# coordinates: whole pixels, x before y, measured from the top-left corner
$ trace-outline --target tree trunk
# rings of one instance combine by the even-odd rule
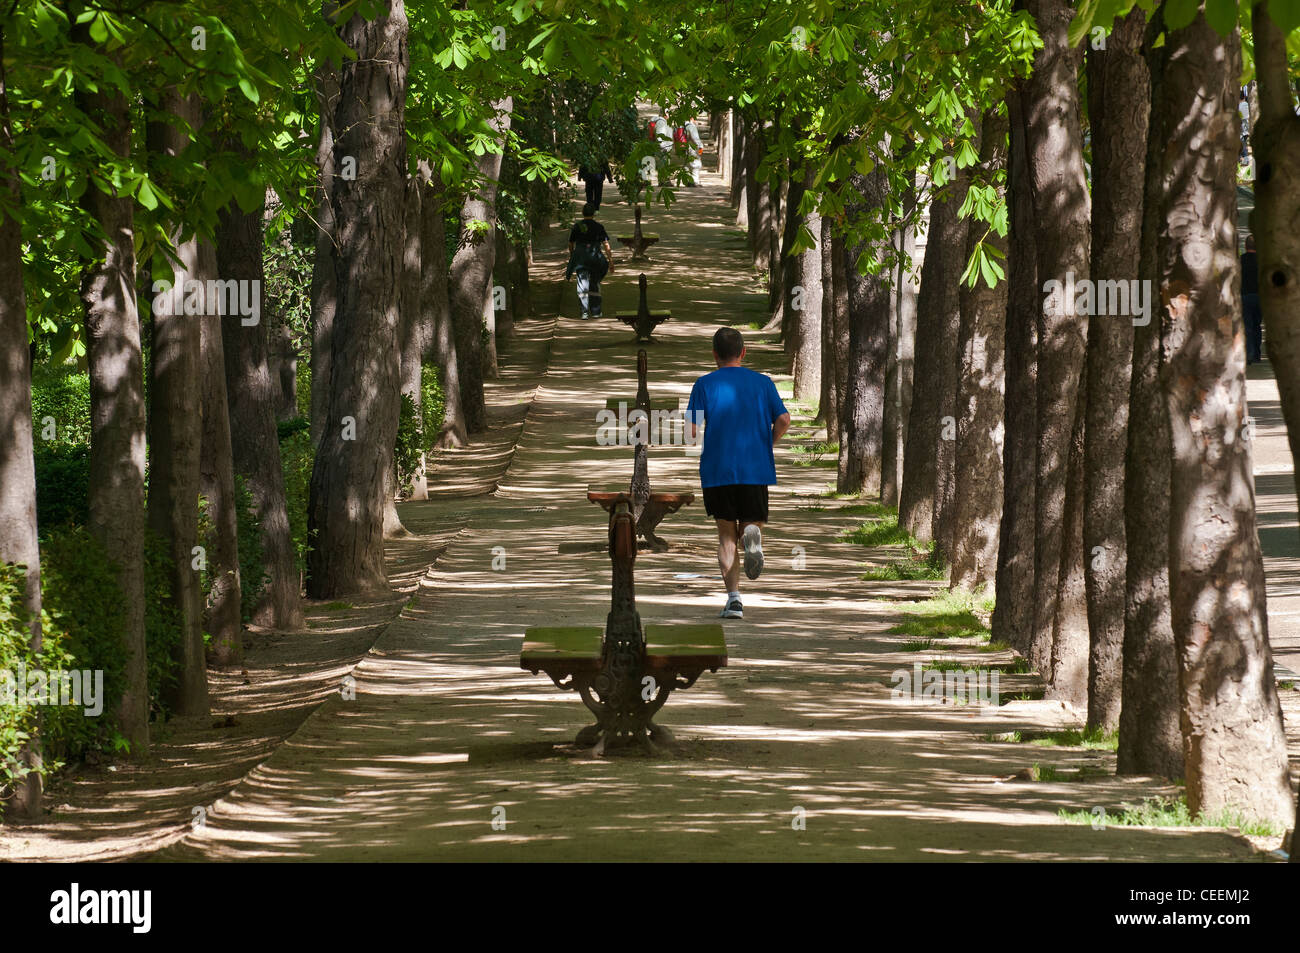
[[[1153,107],[1172,121],[1161,157],[1159,290],[1170,320],[1169,372],[1162,377],[1174,450],[1170,499],[1170,585],[1173,625],[1179,661],[1188,806],[1193,814],[1231,809],[1286,825],[1294,812],[1282,719],[1268,640],[1263,567],[1257,534],[1251,447],[1247,420],[1235,198],[1240,57],[1238,36],[1220,37],[1201,13],[1187,28],[1169,31],[1160,100]]]
[[[802,256],[791,255],[791,251],[804,221],[797,209],[807,186],[813,179],[813,169],[798,171],[798,178],[790,182],[787,201],[791,204],[785,215],[778,266],[773,269],[773,295],[769,301],[770,318],[767,326],[774,330],[779,329],[788,367],[792,367],[798,345],[799,324],[792,301],[803,307],[804,294],[799,293],[796,299],[795,287],[801,284]]]
[[[850,248],[845,246],[842,259],[847,295],[847,322],[849,333],[847,388],[842,400],[836,492],[876,497],[880,492],[886,374],[892,290],[886,274],[860,274],[858,268],[858,259],[868,252],[869,244],[865,241]],[[852,198],[845,210],[850,226],[879,215],[886,201],[887,175],[884,164],[877,164],[869,174],[852,173],[849,182]]]
[[[297,367],[298,357],[293,348],[291,328],[286,320],[279,319],[272,333],[271,358],[272,376],[277,385],[278,398],[276,411],[277,421],[287,421],[299,417],[297,403]]]
[[[205,313],[199,316],[200,334],[200,364],[198,377],[202,410],[202,427],[200,473],[200,493],[206,502],[207,514],[213,528],[213,544],[206,554],[210,584],[205,611],[205,630],[210,636],[208,659],[215,666],[236,666],[243,660],[241,607],[242,587],[239,564],[234,469],[221,315]],[[216,248],[208,242],[199,242],[194,276],[205,282],[218,279]]]
[[[1090,321],[1087,350],[1083,546],[1089,629],[1088,726],[1110,732],[1118,727],[1121,709],[1126,567],[1124,479],[1133,342],[1132,314],[1117,314]],[[1141,53],[1146,14],[1136,8],[1114,25],[1104,49],[1089,49],[1087,61],[1093,164],[1091,273],[1095,281],[1120,281],[1127,285],[1137,280],[1141,249],[1143,187],[1151,84]]]
[[[893,248],[911,264],[898,266],[891,275],[892,293],[886,375],[886,391],[883,415],[882,474],[881,498],[884,505],[898,507],[908,418],[912,403],[912,390],[915,350],[917,291],[912,267],[918,254],[916,229],[911,218],[916,202],[915,186],[906,191],[902,201],[904,220],[894,228],[892,235]]]
[[[181,267],[173,267],[171,292],[153,297],[150,404],[148,419],[149,487],[147,506],[148,527],[167,545],[172,604],[182,632],[174,651],[176,678],[168,693],[169,706],[179,715],[204,715],[209,709],[202,621],[203,596],[193,550],[197,544],[199,480],[202,428],[200,394],[194,386],[199,370],[199,324],[183,307],[186,282],[197,279],[199,241],[195,236],[181,242],[182,228],[176,227],[171,236]],[[149,151],[172,158],[179,156],[189,144],[190,132],[168,122],[160,121],[148,127]],[[201,103],[197,94],[182,96],[171,86],[162,93],[159,107],[197,130],[201,121]]]
[[[1266,327],[1267,353],[1274,368],[1293,461],[1300,461],[1300,238],[1294,224],[1300,220],[1300,120],[1295,113],[1289,78],[1285,38],[1268,14],[1267,4],[1257,4],[1252,8],[1259,110],[1253,109],[1252,149],[1256,162],[1256,207],[1251,223],[1257,240],[1261,304]],[[1293,833],[1290,855],[1292,862],[1300,862]]]
[[[485,373],[495,375],[495,355],[488,364],[483,343],[484,317],[490,314],[495,247],[496,206],[502,157],[501,153],[488,152],[476,159],[478,173],[484,183],[478,191],[466,197],[461,212],[462,233],[459,246],[451,264],[450,281],[450,303],[456,334],[460,380],[463,392],[466,423],[470,433],[485,431],[488,425],[483,383]],[[511,96],[494,103],[496,117],[493,122],[497,145],[504,149],[504,135],[510,124]],[[472,241],[468,238],[470,221],[488,222],[489,228]]]
[[[832,359],[832,370],[835,379],[834,388],[836,397],[835,414],[837,429],[833,434],[828,430],[829,439],[837,441],[843,440],[845,402],[847,398],[849,373],[848,360],[850,337],[848,318],[848,280],[845,267],[845,247],[843,237],[832,232],[830,244],[833,294],[831,318],[833,322],[831,343]]]
[[[316,235],[311,286],[312,308],[312,343],[310,360],[311,380],[310,409],[311,422],[310,433],[313,447],[319,447],[328,419],[333,331],[337,300],[335,269],[335,227],[332,194],[335,180],[333,122],[339,95],[339,71],[330,61],[323,61],[316,71],[316,85],[320,116],[317,152],[318,185],[316,203],[318,228]]]
[[[334,162],[341,172],[343,158],[355,159],[356,178],[337,177],[333,192],[336,244],[337,303],[328,418],[312,471],[308,533],[313,544],[308,563],[308,595],[317,599],[389,591],[383,545],[385,498],[392,466],[399,405],[398,318],[403,259],[404,222],[403,205],[406,170],[405,105],[408,66],[407,19],[402,0],[390,0],[383,13],[371,21],[354,15],[341,29],[341,37],[358,55],[343,66],[334,128],[338,131]]]
[[[223,301],[221,322],[229,419],[238,423],[230,429],[234,470],[244,481],[252,501],[252,513],[257,521],[266,581],[251,620],[259,625],[286,630],[303,627],[300,580],[290,529],[278,438],[277,413],[281,387],[271,374],[263,260],[263,206],[246,212],[233,202],[219,212],[216,241],[217,267],[223,281],[238,281],[240,301],[256,302],[257,315],[233,314]],[[228,146],[240,153],[244,147],[231,140]],[[250,151],[244,155],[250,163],[255,159]]]
[[[428,190],[421,201],[422,234],[421,239],[421,285],[420,304],[427,312],[423,319],[431,334],[431,355],[438,365],[444,400],[444,419],[435,444],[439,447],[462,447],[468,440],[462,401],[455,333],[449,303],[449,271],[447,262],[444,211],[445,189],[440,177],[434,175],[427,160],[421,159],[418,166],[420,178]]]
[[[935,540],[936,518],[946,471],[951,469],[955,427],[957,343],[960,320],[959,278],[963,270],[967,225],[957,217],[970,180],[966,170],[959,170],[953,183],[932,193],[926,249],[917,304],[917,340],[927,342],[916,355],[915,374],[916,388],[909,418],[899,510],[899,523],[921,542]]]
[[[30,619],[29,646],[38,654],[42,646],[40,568],[36,503],[31,390],[31,354],[28,344],[27,310],[23,280],[21,224],[18,217],[21,200],[19,171],[6,160],[0,167],[0,193],[5,201],[0,206],[0,417],[5,427],[0,444],[0,564],[13,563],[25,568],[23,605]],[[29,774],[14,790],[14,811],[31,820],[41,816],[43,784],[39,775]],[[4,26],[0,23],[0,157],[12,156],[13,143],[4,55]],[[32,738],[19,756],[28,768],[39,768],[42,762],[39,738]],[[6,212],[4,206],[13,208],[13,216]]]
[[[751,157],[753,153],[753,139],[749,121],[739,111],[736,115],[737,125],[737,148],[733,167],[735,174],[732,189],[732,204],[738,209],[735,224],[738,228],[745,229],[747,238],[749,234],[750,215],[753,205],[753,181]]]
[[[1162,312],[1157,308],[1149,321],[1134,328],[1124,482],[1126,576],[1120,723],[1116,773],[1182,778],[1184,763],[1177,664],[1169,598],[1169,502],[1172,449],[1160,381],[1166,363]],[[1167,117],[1154,109],[1163,72],[1162,59],[1168,48],[1150,45],[1164,30],[1158,19],[1146,31],[1145,55],[1153,105],[1144,111],[1149,117],[1144,185],[1139,276],[1152,289],[1158,276],[1156,244],[1159,227],[1160,156],[1167,144]]]
[[[820,393],[818,419],[826,426],[828,443],[839,439],[839,397],[837,386],[836,364],[838,357],[835,351],[836,307],[832,220],[829,216],[822,218],[819,243],[822,297]]]
[[[102,192],[99,180],[92,179],[82,197],[83,208],[105,237],[96,258],[85,264],[80,286],[90,383],[91,433],[89,497],[89,529],[113,559],[125,605],[125,625],[120,638],[125,665],[124,690],[118,705],[118,729],[136,755],[145,753],[150,743],[143,568],[145,520],[144,484],[146,441],[140,325],[135,292],[134,207],[132,197]],[[130,154],[131,130],[128,102],[122,93],[104,90],[78,93],[79,106],[86,115],[96,116],[102,127],[101,141],[119,157]],[[73,37],[90,46],[88,27],[76,26]],[[121,54],[106,54],[101,48],[98,52],[121,66]]]
[[[763,125],[759,120],[753,124],[752,150],[747,156],[747,174],[750,178],[749,190],[753,195],[753,203],[749,210],[748,220],[749,236],[754,270],[760,274],[767,273],[772,266],[771,256],[770,233],[772,229],[772,213],[771,190],[769,182],[758,175],[758,168],[766,149]]]
[[[418,176],[407,177],[405,193],[405,228],[399,345],[401,357],[401,391],[412,398],[417,421],[422,419],[422,369],[431,341],[430,312],[422,306],[422,240],[423,218],[422,199],[425,187]],[[420,465],[412,478],[411,499],[426,500],[429,496],[422,452]],[[428,442],[432,435],[423,433],[424,443]]]
[[[958,345],[957,437],[954,466],[953,530],[950,554],[952,587],[975,591],[991,586],[996,575],[1002,507],[1002,457],[1004,437],[1004,357],[1008,296],[1006,279],[991,288],[981,276],[974,287],[960,287],[961,322]],[[989,108],[982,119],[980,167],[989,179],[1006,167],[1008,118]],[[986,243],[1006,255],[1008,241],[990,229]],[[980,238],[977,228],[969,228],[966,249],[968,260]]]
[[[1089,197],[1083,163],[1075,52],[1068,46],[1067,33],[1074,9],[1066,0],[1031,0],[1028,4],[1045,46],[1035,55],[1034,68],[1024,87],[1027,154],[1035,216],[1040,224],[1036,236],[1038,280],[1046,299],[1038,317],[1037,412],[1038,440],[1036,478],[1034,624],[1030,661],[1047,682],[1047,696],[1082,707],[1086,703],[1088,649],[1085,605],[1060,587],[1077,568],[1064,562],[1082,549],[1082,540],[1067,539],[1066,530],[1081,527],[1081,520],[1067,520],[1067,488],[1086,345],[1088,316],[1076,314],[1072,281],[1089,278]],[[1058,636],[1071,644],[1054,645]]]
[[[991,622],[992,640],[1009,643],[1015,650],[1028,657],[1032,641],[1035,546],[1034,528],[1037,443],[1037,319],[1043,303],[1037,277],[1036,226],[1027,161],[1023,94],[1019,84],[1008,92],[1009,147],[1007,192],[1009,211],[1008,258],[1008,294],[1005,340],[1003,480],[1003,504],[1000,528],[995,606]]]

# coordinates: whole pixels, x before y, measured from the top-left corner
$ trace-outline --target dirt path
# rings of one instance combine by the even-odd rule
[[[466,520],[404,610],[355,668],[356,699],[331,696],[274,752],[215,804],[206,824],[155,855],[158,859],[475,860],[831,859],[1242,860],[1258,856],[1244,839],[1225,832],[1107,828],[1065,823],[1057,815],[1175,793],[1173,787],[1144,779],[1115,779],[1109,753],[992,742],[994,733],[1074,724],[1072,713],[1040,701],[1014,701],[997,709],[892,700],[888,675],[924,657],[902,651],[908,636],[887,633],[898,618],[896,599],[924,596],[932,584],[862,582],[863,548],[839,541],[839,532],[862,522],[826,496],[829,470],[801,465],[791,446],[780,450],[765,574],[757,584],[744,583],[746,619],[726,623],[731,665],[671,699],[658,719],[678,734],[671,752],[597,759],[567,743],[590,718],[576,698],[517,668],[522,631],[531,624],[604,623],[610,580],[603,512],[583,498],[587,484],[626,484],[632,466],[629,449],[596,445],[596,414],[608,397],[632,397],[636,347],[628,330],[610,320],[582,322],[570,287],[551,344],[549,370],[539,386],[510,466],[491,497],[413,504],[432,523],[450,506]],[[668,211],[648,214],[646,226],[662,236],[646,266],[652,307],[674,311],[649,349],[651,397],[683,396],[709,362],[709,335],[720,324],[763,320],[766,301],[749,280],[748,255],[715,175]],[[673,550],[637,558],[637,604],[645,622],[712,622],[720,605],[711,525],[697,502],[660,527]],[[656,488],[695,487],[696,460],[679,447],[651,451],[651,481]],[[606,312],[635,308],[635,271],[620,262],[605,286]],[[1034,762],[1062,770],[1092,769],[1094,780],[1044,783],[1012,779]],[[750,331],[751,365],[771,373],[781,363],[777,342]],[[630,227],[630,211],[611,195],[600,216],[615,234]],[[540,260],[538,268],[561,268],[558,254]],[[805,416],[792,436],[810,437]],[[998,656],[971,651],[984,664]]]

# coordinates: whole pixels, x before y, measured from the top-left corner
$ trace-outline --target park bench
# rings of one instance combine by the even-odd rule
[[[575,691],[597,720],[577,733],[576,744],[595,747],[597,755],[610,748],[637,742],[648,747],[654,741],[672,741],[672,733],[652,720],[673,691],[691,688],[704,671],[715,671],[728,663],[722,626],[718,624],[667,625],[643,625],[635,604],[634,567],[637,549],[631,495],[625,491],[608,500],[597,500],[609,511],[609,549],[612,566],[611,606],[605,626],[530,627],[525,631],[519,666],[535,675],[543,671],[559,689]]]
[[[671,319],[671,311],[650,311],[648,305],[646,276],[643,272],[639,277],[639,298],[638,309],[634,312],[614,312],[613,317],[635,329],[638,343],[649,343],[656,328],[660,324]]]
[[[599,750],[636,741],[647,745],[656,740],[671,740],[671,733],[651,721],[673,691],[690,688],[704,671],[715,671],[728,663],[721,624],[643,625],[635,604],[634,568],[638,534],[664,549],[668,545],[654,535],[653,529],[666,516],[694,500],[693,492],[653,492],[648,481],[648,438],[636,440],[632,481],[628,489],[588,490],[587,497],[608,512],[608,548],[612,565],[611,607],[605,626],[529,627],[525,632],[519,665],[534,674],[545,672],[560,689],[576,691],[598,721],[579,732],[576,740],[579,745],[593,745]],[[639,350],[637,408],[648,411],[651,405],[646,379],[648,363],[645,350]]]
[[[646,258],[645,251],[659,240],[659,235],[655,233],[646,233],[642,231],[641,220],[641,210],[638,205],[635,210],[635,219],[634,232],[630,235],[618,235],[617,239],[624,246],[632,250],[632,260],[634,261]]]

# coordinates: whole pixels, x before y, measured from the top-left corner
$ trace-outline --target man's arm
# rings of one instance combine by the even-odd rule
[[[788,430],[791,424],[791,416],[789,412],[785,412],[773,422],[772,429],[772,442],[774,446]]]
[[[607,260],[609,269],[611,270],[614,263],[613,252],[607,237],[603,245]]]

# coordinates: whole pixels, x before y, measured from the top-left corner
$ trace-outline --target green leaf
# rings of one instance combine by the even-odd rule
[[[1300,0],[1268,0],[1268,11],[1275,24],[1284,36],[1300,27]]]
[[[1171,31],[1184,28],[1192,23],[1199,11],[1200,0],[1166,0],[1164,7],[1164,18],[1167,29]]]
[[[136,196],[141,205],[148,210],[152,210],[158,207],[159,201],[151,186],[147,178],[142,178]]]
[[[1238,5],[1237,0],[1206,0],[1205,9],[1207,22],[1222,36],[1228,36],[1236,26],[1238,14]],[[1270,0],[1270,8],[1276,0]]]

